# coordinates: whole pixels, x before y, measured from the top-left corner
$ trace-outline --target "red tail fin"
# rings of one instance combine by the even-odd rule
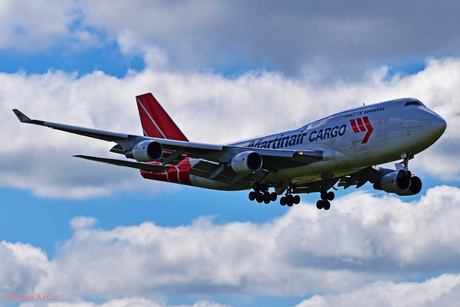
[[[142,95],[136,96],[137,103],[143,131],[145,136],[168,139],[174,140],[189,141],[150,92]]]

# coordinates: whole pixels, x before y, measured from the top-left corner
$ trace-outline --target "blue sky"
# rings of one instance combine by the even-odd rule
[[[356,297],[374,300],[375,306],[454,305],[460,297],[459,232],[460,202],[458,150],[460,64],[457,4],[420,1],[416,4],[358,2],[345,6],[339,1],[329,3],[241,1],[133,2],[68,0],[36,3],[9,1],[0,4],[0,85],[1,126],[4,147],[0,150],[0,201],[3,213],[0,228],[0,306],[31,306],[26,303],[3,300],[9,293],[24,294],[50,293],[60,295],[61,306],[262,306],[361,306]],[[152,92],[191,141],[223,143],[298,127],[321,117],[353,107],[401,97],[416,97],[447,120],[449,129],[437,143],[410,162],[411,170],[423,179],[423,190],[418,196],[401,198],[373,190],[370,185],[338,191],[329,212],[315,210],[316,195],[302,195],[302,203],[292,208],[249,202],[246,192],[222,192],[143,180],[137,171],[75,159],[71,155],[82,154],[111,157],[109,144],[39,127],[20,125],[10,109],[18,108],[33,118],[129,133],[141,133],[134,95]],[[54,307],[53,302],[34,304]]]
[[[28,74],[41,74],[45,73],[49,70],[60,70],[68,72],[78,72],[78,74],[83,75],[93,72],[95,70],[100,70],[109,75],[112,75],[120,78],[124,77],[129,69],[133,69],[139,71],[145,69],[145,64],[142,57],[138,56],[125,56],[120,52],[119,47],[114,43],[98,48],[92,48],[88,50],[83,50],[79,52],[74,52],[66,53],[64,47],[54,49],[44,53],[14,52],[10,50],[1,52],[0,57],[2,64],[2,72],[15,73],[22,70]]]

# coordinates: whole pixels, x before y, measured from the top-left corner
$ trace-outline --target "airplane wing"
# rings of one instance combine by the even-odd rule
[[[39,125],[59,130],[65,131],[71,133],[85,136],[102,140],[115,142],[133,137],[126,134],[109,132],[95,129],[91,129],[80,127],[68,125],[61,124],[39,120],[31,119],[23,113],[17,109],[13,109],[13,111],[16,115],[22,124],[23,123]]]
[[[375,183],[380,180],[382,176],[382,172],[373,167],[367,167],[345,175],[336,177],[325,180],[314,181],[299,185],[296,185],[292,192],[297,193],[310,193],[319,192],[323,191],[332,187],[337,183],[338,186],[346,189],[352,186],[356,186],[356,188],[359,188],[368,182]]]
[[[40,120],[31,119],[17,109],[13,109],[13,111],[19,119],[21,123],[40,125],[54,129],[84,136],[117,143],[119,146],[112,147],[112,152],[123,153],[135,144],[145,140],[157,141],[161,143],[165,149],[170,149],[174,151],[178,151],[180,150],[188,153],[194,157],[198,157],[203,154],[210,153],[222,150],[223,146],[217,145],[199,143],[155,138],[135,135],[111,132],[95,129],[81,127],[44,121]]]
[[[201,143],[166,139],[112,132],[63,124],[31,119],[17,109],[13,109],[20,122],[48,127],[54,129],[106,141],[118,143],[110,151],[116,153],[125,155],[127,151],[132,150],[135,145],[145,141],[156,142],[160,143],[163,149],[163,155],[156,161],[164,165],[169,164],[176,165],[186,157],[201,159],[203,160],[192,168],[191,175],[194,171],[197,175],[212,179],[214,171],[214,174],[219,171],[215,170],[223,163],[230,161],[236,154],[246,151],[254,151],[261,155],[263,159],[263,168],[267,170],[275,170],[300,166],[309,164],[317,161],[323,159],[323,152],[320,150],[277,150],[219,145]],[[154,172],[160,170],[157,165],[86,156],[76,156],[78,157],[91,160],[115,165],[135,168]]]
[[[159,172],[164,171],[168,169],[168,166],[164,165],[158,165],[143,163],[127,161],[114,159],[103,158],[83,155],[74,155],[74,157],[76,157],[94,161],[120,166],[128,167],[153,172]]]

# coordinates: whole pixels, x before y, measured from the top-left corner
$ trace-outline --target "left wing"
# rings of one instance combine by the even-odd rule
[[[164,171],[168,169],[168,166],[164,165],[157,165],[145,163],[141,163],[121,160],[104,158],[90,156],[82,155],[74,155],[74,157],[76,157],[94,161],[110,164],[119,166],[123,166],[153,172],[159,172]]]
[[[296,185],[293,189],[293,193],[308,193],[321,192],[325,190],[329,190],[331,188],[337,183],[337,186],[346,189],[352,186],[356,186],[356,188],[359,188],[368,182],[374,184],[380,182],[381,178],[385,175],[391,172],[396,172],[389,169],[383,169],[381,168],[377,169],[373,167],[366,167],[348,174],[335,177],[328,179],[315,181],[299,185]]]

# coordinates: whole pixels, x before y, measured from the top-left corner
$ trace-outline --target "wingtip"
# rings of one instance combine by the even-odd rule
[[[13,111],[19,120],[20,122],[25,123],[30,123],[33,121],[23,113],[17,109],[13,109]]]

